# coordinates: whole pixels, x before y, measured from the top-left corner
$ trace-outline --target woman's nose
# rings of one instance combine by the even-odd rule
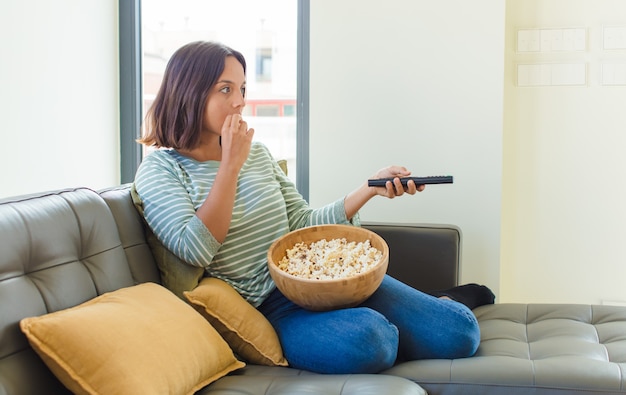
[[[246,103],[244,94],[240,92],[241,93],[236,94],[234,99],[233,102],[233,107],[244,107]]]

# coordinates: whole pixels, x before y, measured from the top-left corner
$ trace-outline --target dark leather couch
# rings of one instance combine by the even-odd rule
[[[611,394],[626,393],[626,308],[605,306],[498,304],[479,308],[474,311],[481,325],[482,342],[476,357],[457,360],[436,360],[404,362],[378,375],[320,375],[289,368],[249,365],[226,376],[200,390],[198,394],[394,394],[495,394],[570,394]],[[101,294],[145,282],[160,282],[159,273],[145,238],[143,223],[132,204],[128,184],[98,192],[83,188],[49,192],[0,200],[0,394],[61,394],[68,393],[30,346],[18,324],[23,318],[61,310],[80,304]],[[389,274],[422,290],[443,289],[457,284],[462,232],[454,226],[422,225],[364,224],[369,228],[382,235],[390,246]]]

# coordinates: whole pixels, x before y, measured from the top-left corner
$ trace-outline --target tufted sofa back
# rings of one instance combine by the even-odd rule
[[[145,240],[141,219],[133,206],[127,185],[98,192],[84,188],[65,190],[0,200],[0,394],[39,394],[46,393],[63,394],[67,392],[31,348],[19,328],[19,321],[24,317],[40,315],[78,305],[104,293],[143,282],[160,282],[158,271]]]

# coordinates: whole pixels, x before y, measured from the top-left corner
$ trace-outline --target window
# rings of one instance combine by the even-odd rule
[[[142,0],[141,12],[142,22],[143,116],[151,104],[159,88],[166,64],[175,50],[186,43],[197,40],[212,40],[219,41],[243,53],[247,62],[247,107],[244,114],[249,125],[255,129],[255,139],[266,144],[276,159],[287,159],[290,177],[295,181],[296,175],[296,116],[295,107],[297,92],[297,47],[298,3],[291,0],[248,0],[226,1],[189,0],[183,3],[166,0]],[[293,106],[286,112],[284,106]]]
[[[120,113],[120,179],[122,183],[132,182],[144,152],[136,141],[139,137],[145,104],[142,95],[142,84],[143,74],[142,67],[141,12],[142,0],[119,0],[119,10]],[[309,131],[308,112],[309,78],[309,16],[310,0],[299,0],[295,1],[283,0],[289,2],[297,3],[297,67],[297,89],[296,98],[292,103],[286,102],[282,104],[283,116],[296,118],[296,165],[290,164],[290,174],[295,175],[297,188],[306,200],[309,195],[309,187],[308,183],[309,171],[308,135]],[[228,3],[210,1],[218,7]],[[146,104],[149,104],[150,97],[146,97]],[[153,78],[155,75],[148,75],[144,78]],[[154,80],[147,83],[153,84]]]

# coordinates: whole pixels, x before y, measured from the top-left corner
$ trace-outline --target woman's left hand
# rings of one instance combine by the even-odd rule
[[[413,195],[417,192],[421,192],[425,189],[425,185],[416,185],[411,179],[407,184],[407,188],[403,187],[399,179],[401,177],[408,177],[412,173],[404,167],[400,166],[390,166],[380,170],[370,178],[376,179],[383,178],[389,178],[394,177],[393,182],[389,181],[387,182],[385,187],[371,187],[377,195],[384,196],[391,198],[402,195],[406,193]]]

